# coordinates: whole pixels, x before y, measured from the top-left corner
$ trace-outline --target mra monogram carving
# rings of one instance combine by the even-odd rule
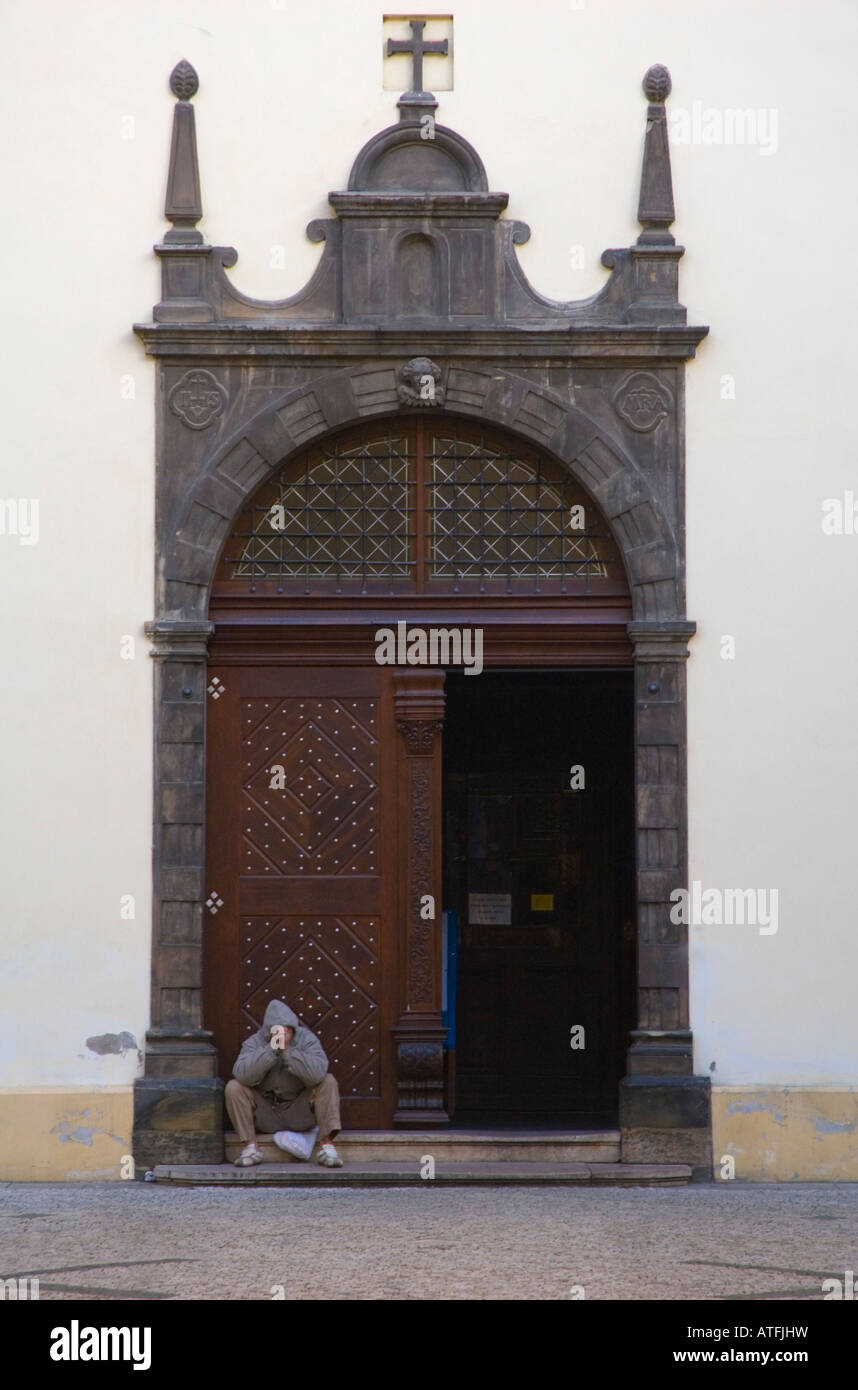
[[[227,392],[210,372],[199,369],[187,372],[173,388],[169,395],[170,408],[189,428],[199,430],[207,428],[223,411],[228,399]]]
[[[406,405],[424,407],[440,406],[444,404],[445,392],[444,387],[440,384],[441,368],[427,357],[415,357],[397,370],[397,393],[400,403]]]
[[[619,416],[636,432],[651,432],[669,413],[672,406],[672,395],[652,374],[638,371],[622,383],[614,398],[614,406]]]

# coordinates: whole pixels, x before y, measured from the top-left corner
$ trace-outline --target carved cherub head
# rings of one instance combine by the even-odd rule
[[[441,368],[428,357],[415,357],[397,370],[397,394],[401,404],[423,407],[439,406],[443,404],[445,391],[440,384]]]

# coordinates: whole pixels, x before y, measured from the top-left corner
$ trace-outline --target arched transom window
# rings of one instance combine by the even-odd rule
[[[555,594],[623,591],[626,583],[616,546],[596,505],[558,464],[539,451],[499,433],[447,418],[418,417],[364,428],[330,438],[294,457],[262,487],[241,515],[227,543],[217,578],[247,592],[303,594],[462,593]]]

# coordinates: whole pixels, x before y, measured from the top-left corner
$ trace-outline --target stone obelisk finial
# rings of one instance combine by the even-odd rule
[[[202,215],[194,110],[190,101],[199,88],[198,76],[192,65],[182,59],[174,68],[170,76],[170,87],[177,99],[174,111],[171,148],[165,209],[165,216],[174,224],[163,239],[166,244],[202,244],[203,238],[195,225]]]
[[[649,102],[641,181],[638,217],[643,229],[638,238],[638,245],[672,245],[676,242],[669,229],[675,218],[665,102],[670,93],[672,84],[669,70],[659,63],[648,68],[643,80],[643,88]]]

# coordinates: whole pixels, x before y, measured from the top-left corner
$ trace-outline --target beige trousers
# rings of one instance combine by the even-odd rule
[[[278,1104],[267,1100],[258,1089],[248,1087],[234,1079],[227,1082],[225,1089],[225,1104],[234,1128],[244,1146],[254,1141],[257,1133],[268,1134],[281,1130],[303,1132],[319,1126],[319,1140],[338,1135],[341,1127],[338,1084],[329,1072],[315,1087],[305,1089],[292,1099]]]

